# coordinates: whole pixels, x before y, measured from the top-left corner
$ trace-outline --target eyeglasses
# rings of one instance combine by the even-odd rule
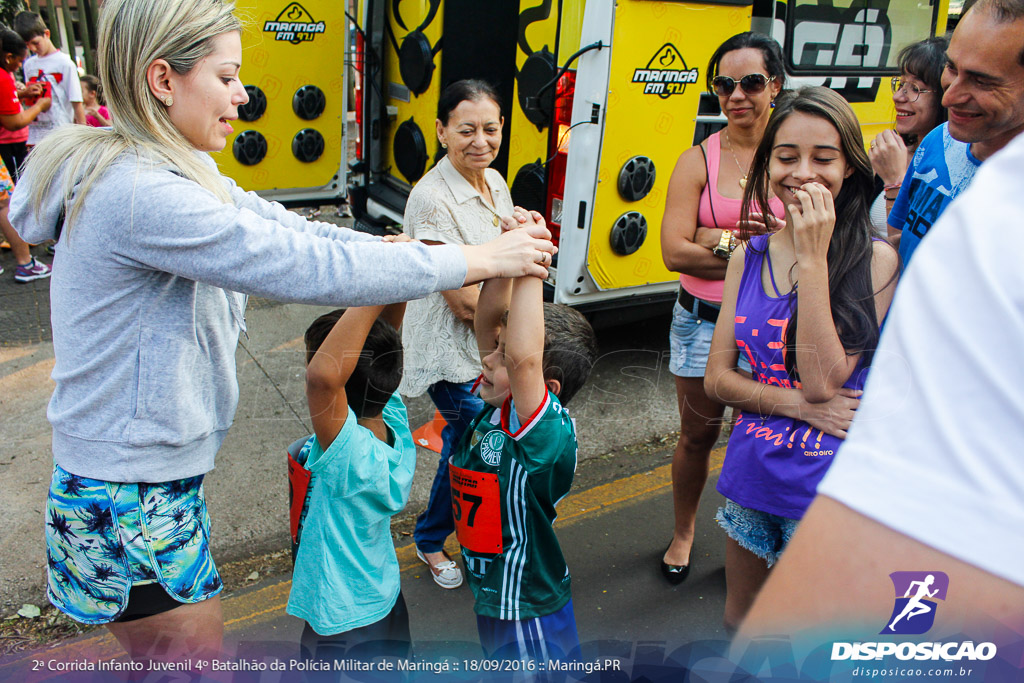
[[[934,90],[927,90],[921,89],[909,82],[904,81],[898,76],[894,76],[891,80],[891,85],[893,96],[901,92],[907,98],[908,102],[912,103],[917,101],[922,93],[926,93],[937,92]]]
[[[755,95],[763,92],[769,82],[775,80],[774,76],[768,77],[762,74],[757,73],[746,75],[739,79],[738,84],[744,92],[750,95]],[[725,76],[718,76],[713,79],[712,83],[714,91],[719,97],[726,97],[732,95],[738,82],[732,78]]]

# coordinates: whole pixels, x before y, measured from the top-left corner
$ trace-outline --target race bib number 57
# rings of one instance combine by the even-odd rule
[[[500,489],[497,474],[491,473],[483,473],[460,468],[452,465],[450,469],[453,515],[455,521],[457,537],[461,545],[472,552],[488,554],[501,553],[503,548],[500,509]]]

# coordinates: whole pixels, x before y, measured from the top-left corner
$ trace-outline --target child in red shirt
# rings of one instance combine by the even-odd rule
[[[18,93],[12,74],[20,69],[27,52],[27,46],[18,34],[4,28],[0,34],[0,124],[5,132],[27,130],[27,125],[41,113],[49,109],[51,102],[50,98],[38,97],[39,93],[29,87]],[[3,162],[0,166],[0,230],[5,240],[14,253],[17,264],[15,279],[18,283],[50,277],[50,268],[45,264],[37,261],[30,253],[29,246],[16,232],[7,217],[10,194],[13,189],[12,173],[16,177],[25,153],[25,135],[19,142],[16,137],[0,141]],[[36,101],[27,109],[23,110],[19,97],[37,97]]]

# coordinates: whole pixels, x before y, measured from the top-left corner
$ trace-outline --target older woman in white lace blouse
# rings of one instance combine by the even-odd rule
[[[443,448],[427,507],[418,518],[414,535],[418,557],[429,566],[436,584],[450,590],[462,584],[462,573],[443,549],[446,538],[454,531],[447,459],[451,448],[483,407],[482,401],[472,393],[473,382],[480,372],[480,360],[472,327],[479,293],[477,284],[439,293],[409,303],[403,329],[405,363],[401,394],[419,396],[426,390],[448,424],[442,432]],[[479,245],[500,235],[500,216],[512,216],[513,206],[507,185],[500,173],[490,167],[501,145],[503,120],[498,95],[488,83],[476,80],[462,80],[449,85],[440,96],[436,131],[441,146],[447,153],[416,185],[409,196],[404,217],[404,231],[410,237],[431,244]]]

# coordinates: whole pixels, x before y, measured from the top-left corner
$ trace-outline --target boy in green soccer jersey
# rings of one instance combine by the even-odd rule
[[[592,328],[581,314],[566,306],[542,303],[542,279],[529,276],[485,281],[481,290],[474,323],[483,367],[477,390],[488,405],[478,416],[454,450],[451,461],[453,512],[471,589],[474,594],[480,639],[487,656],[542,661],[568,656],[579,644],[572,607],[569,572],[552,526],[557,502],[569,492],[575,470],[577,451],[576,427],[563,406],[583,386],[596,359],[596,342]],[[548,233],[539,214],[516,210],[521,227],[541,237]]]

